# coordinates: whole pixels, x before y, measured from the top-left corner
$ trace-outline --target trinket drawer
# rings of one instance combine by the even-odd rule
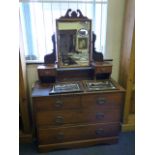
[[[112,90],[96,91],[89,91],[84,87],[81,92],[53,94],[49,95],[50,90],[51,92],[51,84],[42,84],[37,82],[33,87],[32,93],[33,111],[33,119],[36,137],[39,151],[42,152],[48,151],[53,149],[64,148],[68,148],[86,146],[104,143],[107,144],[117,142],[121,126],[121,122],[122,108],[124,97],[124,89],[114,82],[116,89]]]

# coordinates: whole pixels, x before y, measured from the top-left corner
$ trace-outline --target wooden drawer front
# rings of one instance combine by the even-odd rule
[[[82,106],[85,108],[91,108],[95,107],[102,108],[115,108],[121,105],[122,101],[123,97],[122,99],[123,95],[120,93],[110,93],[106,94],[107,93],[103,94],[93,94],[83,95],[82,98]]]
[[[96,74],[105,73],[111,73],[112,71],[112,66],[108,66],[106,67],[99,67],[95,68],[95,72]]]
[[[115,122],[120,121],[120,109],[101,109],[97,110],[93,109],[93,110],[88,109],[82,110],[78,109],[80,110],[68,111],[70,110],[62,111],[46,111],[37,113],[36,118],[37,126],[59,126],[67,124],[81,123],[98,122]]]
[[[77,126],[65,127],[57,128],[39,129],[38,130],[38,139],[40,144],[56,143],[63,142],[78,140],[90,139],[106,137],[113,136],[117,136],[120,130],[120,127],[119,123],[103,124],[102,123],[98,124],[82,125]]]
[[[56,74],[57,74],[55,69],[38,69],[38,72],[39,76],[56,76]]]
[[[79,96],[66,96],[60,97],[62,96],[56,97],[53,96],[53,97],[49,96],[51,97],[42,97],[34,98],[34,105],[36,110],[38,111],[53,110],[57,110],[72,109],[76,109],[81,107],[81,97]]]

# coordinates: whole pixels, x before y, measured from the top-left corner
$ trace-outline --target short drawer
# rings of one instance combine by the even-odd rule
[[[107,123],[108,122],[118,122],[120,121],[121,113],[119,108],[115,108],[117,109],[95,109],[89,110],[91,109],[86,109],[80,110],[82,109],[77,110],[55,111],[48,111],[38,112],[36,115],[36,120],[37,126],[60,126],[70,124],[84,123],[101,122]]]
[[[96,107],[101,108],[115,108],[120,106],[123,100],[123,94],[121,93],[115,92],[117,93],[105,93],[91,94],[83,95],[81,100],[82,102],[82,106],[85,108],[94,108],[92,107],[96,108],[94,107],[98,108]]]
[[[34,106],[36,111],[54,110],[59,110],[63,109],[61,110],[68,109],[76,109],[81,107],[81,97],[77,95],[76,96],[72,95],[74,96],[56,96],[42,97],[34,98],[33,101]]]
[[[56,76],[57,72],[56,73],[56,69],[38,69],[38,72],[39,76]]]
[[[95,68],[95,72],[96,74],[107,73],[111,73],[112,71],[112,66],[106,66],[108,67],[103,66],[105,67],[99,67]]]
[[[70,141],[81,140],[98,138],[107,137],[117,136],[120,130],[120,124],[118,123],[105,124],[99,123],[101,124],[95,124],[83,125],[66,127],[56,128],[38,129],[38,136],[39,144],[43,144],[58,143]]]

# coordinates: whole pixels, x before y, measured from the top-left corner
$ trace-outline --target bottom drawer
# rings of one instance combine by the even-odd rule
[[[100,123],[96,124],[82,125],[75,126],[55,128],[42,129],[38,129],[38,136],[39,144],[44,144],[57,143],[71,141],[81,140],[98,138],[105,137],[113,136],[117,136],[120,130],[120,123],[115,123],[105,124]]]

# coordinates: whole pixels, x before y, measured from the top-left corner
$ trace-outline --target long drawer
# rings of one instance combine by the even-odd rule
[[[36,111],[53,110],[61,110],[70,109],[87,108],[92,108],[90,107],[97,108],[113,108],[117,107],[121,105],[122,97],[123,97],[122,93],[99,93],[97,94],[92,94],[78,95],[56,96],[41,97],[33,98],[33,102]]]
[[[89,94],[83,95],[81,99],[83,109],[84,108],[98,107],[101,108],[113,108],[120,107],[121,105],[123,96],[122,93],[116,92],[114,93],[103,93],[93,94]]]
[[[94,109],[83,109],[75,110],[53,111],[44,111],[36,113],[36,120],[37,126],[59,126],[69,124],[84,123],[101,122],[105,122],[103,123],[110,122],[115,122],[120,121],[120,108],[112,109],[107,109],[99,108],[101,109],[96,109],[92,108]]]
[[[118,123],[113,123],[109,124],[97,123],[99,124],[95,124],[83,125],[66,127],[52,128],[38,129],[38,136],[39,144],[44,144],[57,143],[71,141],[88,139],[92,139],[96,138],[117,136],[120,130],[120,124]]]
[[[60,96],[55,96],[41,97],[33,98],[33,103],[36,111],[54,110],[59,110],[72,109],[76,109],[81,108],[81,99],[80,95],[75,95],[77,96],[73,95],[64,96],[58,95]]]

